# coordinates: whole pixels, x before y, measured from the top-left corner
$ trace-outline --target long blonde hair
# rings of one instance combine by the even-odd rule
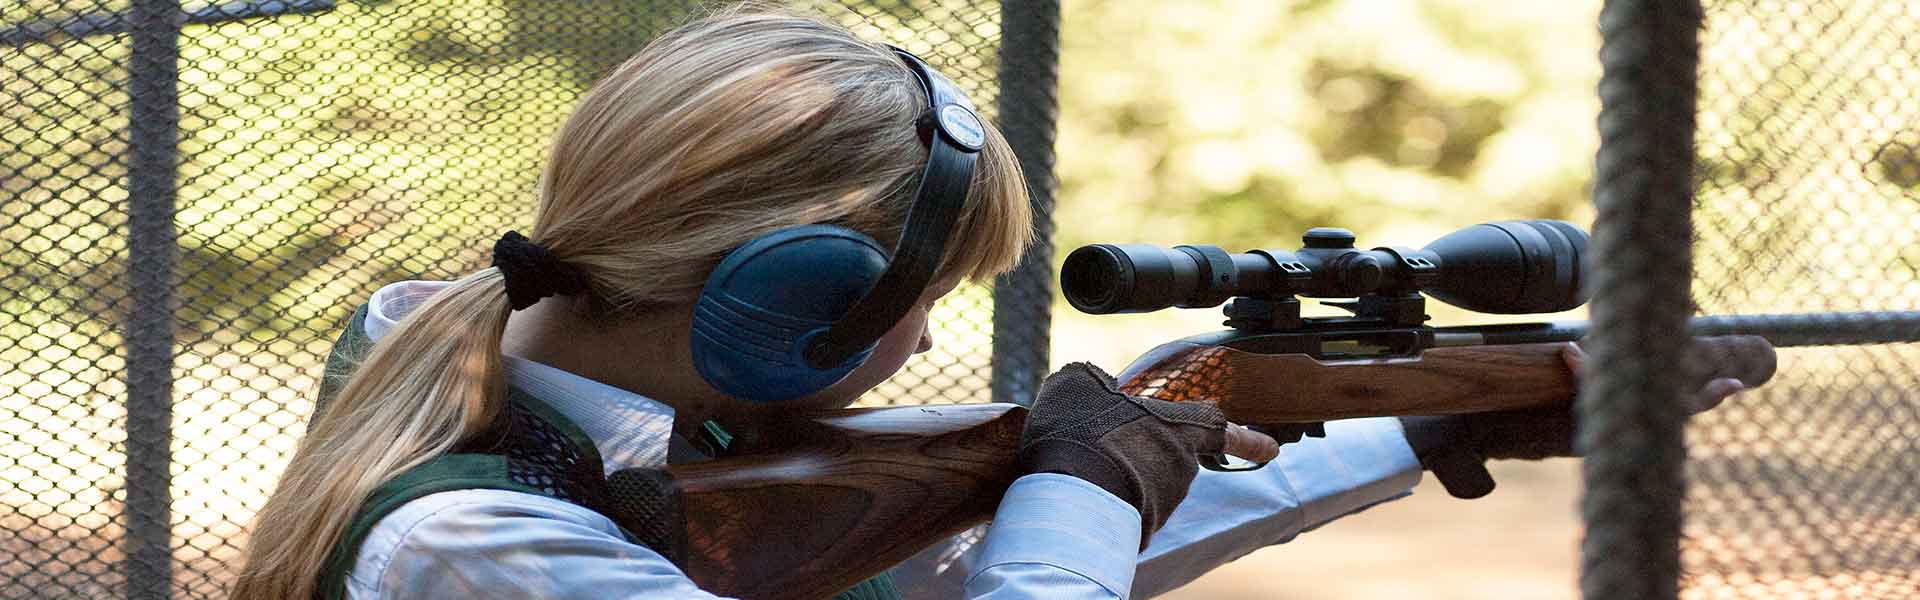
[[[618,67],[586,94],[559,133],[540,183],[540,205],[531,237],[586,275],[594,312],[611,320],[693,302],[708,273],[729,249],[765,233],[807,223],[837,223],[889,242],[897,237],[926,155],[913,123],[927,103],[907,67],[882,46],[859,40],[844,29],[809,16],[754,9],[721,12],[669,32]],[[377,343],[330,405],[318,414],[256,522],[232,596],[243,600],[314,597],[325,562],[372,491],[401,472],[447,452],[465,438],[484,430],[503,409],[505,387],[500,346],[510,310],[499,271],[490,268],[465,276],[415,309]],[[1001,135],[990,126],[971,192],[940,271],[981,282],[1012,267],[1031,238],[1029,205],[1019,166]]]

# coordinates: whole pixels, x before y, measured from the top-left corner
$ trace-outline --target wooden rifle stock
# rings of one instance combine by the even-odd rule
[[[754,600],[826,598],[903,561],[930,545],[989,519],[1008,485],[1022,473],[1015,459],[1027,409],[1005,403],[862,409],[831,412],[771,432],[745,454],[668,468],[682,499],[688,545],[683,567],[705,590]],[[1406,358],[1323,361],[1300,355],[1262,355],[1179,340],[1151,350],[1118,377],[1125,392],[1167,400],[1211,402],[1236,423],[1297,423],[1369,416],[1456,414],[1570,405],[1575,383],[1560,356],[1565,343],[1440,347]],[[1773,374],[1774,352],[1762,337],[1703,338],[1695,348],[1703,377],[1737,377],[1756,387]]]
[[[754,599],[805,599],[829,597],[908,558],[920,550],[990,518],[1006,488],[1021,474],[1015,460],[1027,409],[1011,404],[976,404],[845,410],[768,433],[780,437],[761,441],[762,450],[715,460],[670,466],[669,472],[681,495],[688,547],[682,567],[703,589],[722,595]]]

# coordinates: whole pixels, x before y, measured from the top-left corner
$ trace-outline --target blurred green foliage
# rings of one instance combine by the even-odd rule
[[[1347,226],[1361,232],[1361,243],[1417,245],[1446,230],[1502,217],[1584,219],[1585,186],[1596,142],[1593,127],[1597,4],[1442,1],[1340,0],[1247,3],[1223,0],[1161,3],[1092,0],[1066,3],[1062,76],[1060,247],[1099,241],[1208,242],[1236,249],[1297,245],[1299,232],[1316,225]]]
[[[1420,244],[1460,226],[1506,217],[1589,221],[1587,182],[1596,145],[1597,3],[1454,0],[1305,0],[1292,2],[1077,0],[1065,2],[1060,98],[1058,247],[1106,240],[1290,248],[1308,226],[1355,228],[1364,244]],[[180,316],[189,360],[259,348],[229,346],[274,331],[302,357],[318,356],[344,312],[380,282],[412,276],[447,276],[484,260],[481,240],[526,223],[546,143],[581,90],[653,35],[699,11],[699,0],[506,0],[401,2],[358,0],[325,13],[187,28],[181,47]],[[1920,72],[1913,53],[1883,48],[1853,63],[1808,44],[1793,13],[1740,5],[1711,13],[1702,104],[1701,210],[1703,294],[1720,306],[1831,306],[1808,300],[1850,293],[1863,279],[1899,279],[1882,300],[1912,286],[1916,137],[1908,124],[1920,116],[1890,85]],[[0,285],[17,292],[0,306],[0,360],[43,360],[50,348],[117,347],[114,319],[123,309],[126,42],[122,36],[22,44],[0,57],[0,138],[10,145],[0,157]],[[880,0],[847,4],[814,0],[863,35],[926,51],[991,107],[996,24],[962,0]],[[0,25],[124,10],[125,1],[25,0],[8,5]],[[1839,247],[1834,230],[1864,230],[1868,243],[1901,250],[1869,255]],[[1755,256],[1792,275],[1732,285]],[[3,389],[17,389],[53,370],[6,373]],[[1794,143],[1804,138],[1839,151],[1812,153]]]
[[[1578,218],[1592,145],[1591,43],[1591,12],[1517,4],[1495,12],[1476,2],[1327,1],[1296,3],[1187,2],[1147,3],[1096,1],[1066,3],[1061,98],[1059,245],[1111,240],[1212,242],[1230,246],[1291,245],[1300,229],[1334,224],[1394,236],[1362,240],[1406,244],[1470,221],[1514,217]],[[543,148],[574,96],[653,34],[694,13],[701,2],[491,0],[484,2],[346,2],[330,13],[188,28],[181,47],[181,285],[189,333],[248,327],[320,331],[373,282],[431,271],[441,257],[396,249],[447,236],[475,239],[525,220]],[[97,276],[82,286],[67,278],[31,276],[55,266],[116,274],[119,215],[99,202],[117,196],[124,146],[122,41],[103,37],[28,47],[5,58],[8,79],[7,136],[21,143],[8,156],[6,212],[20,219],[7,238],[38,257],[9,253],[13,286],[98,289],[81,315],[111,316],[117,277]],[[944,2],[878,2],[858,8],[872,24],[861,33],[897,41],[933,27]],[[974,85],[990,81],[991,45],[970,56],[941,56]],[[29,0],[24,14],[83,14],[84,3]],[[40,302],[35,307],[72,319],[78,304]],[[56,215],[78,222],[72,231],[49,231],[42,221]],[[71,256],[45,254],[56,246],[75,248]]]

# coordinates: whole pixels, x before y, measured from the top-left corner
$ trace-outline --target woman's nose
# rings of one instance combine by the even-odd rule
[[[927,352],[933,348],[933,340],[930,329],[927,329],[922,332],[915,354]]]

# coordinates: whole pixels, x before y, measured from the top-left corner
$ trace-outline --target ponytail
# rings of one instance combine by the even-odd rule
[[[231,596],[237,600],[272,600],[314,597],[329,554],[341,541],[362,504],[377,487],[406,470],[451,450],[458,442],[485,429],[504,407],[505,387],[500,346],[510,309],[500,270],[491,268],[469,275],[428,299],[379,341],[324,412],[318,413],[287,467],[278,488],[257,516]]]

